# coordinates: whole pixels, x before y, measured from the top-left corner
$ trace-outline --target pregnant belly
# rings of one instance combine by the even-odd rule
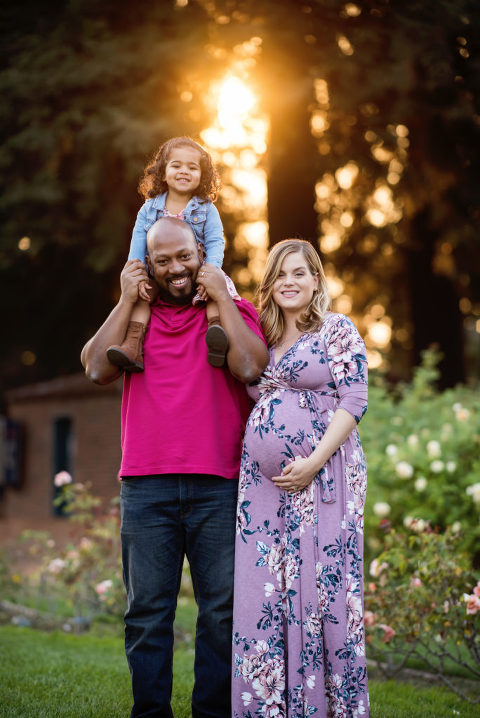
[[[289,463],[297,456],[308,457],[313,450],[313,429],[310,417],[310,412],[306,409],[294,412],[283,411],[275,413],[275,422],[264,424],[256,422],[253,414],[247,425],[245,435],[245,446],[251,462],[257,462],[261,473],[269,479],[280,474],[283,467]]]

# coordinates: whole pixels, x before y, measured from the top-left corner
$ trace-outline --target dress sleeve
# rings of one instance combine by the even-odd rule
[[[136,221],[133,230],[128,259],[138,259],[145,262],[145,259],[147,251],[147,233],[145,230],[145,225],[147,218],[147,210],[146,203],[144,203],[138,212]]]
[[[327,351],[327,359],[333,381],[330,385],[331,389],[336,389],[339,397],[337,408],[342,408],[349,412],[358,423],[367,410],[367,402],[368,380],[365,344],[354,324],[349,318],[343,315],[334,315],[327,328],[325,340]]]
[[[216,266],[221,267],[223,262],[225,242],[223,232],[223,226],[218,211],[213,203],[209,203],[206,216],[204,235],[205,261]]]

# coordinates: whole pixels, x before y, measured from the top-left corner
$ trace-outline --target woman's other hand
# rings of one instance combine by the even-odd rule
[[[284,467],[281,475],[272,477],[272,481],[281,489],[291,492],[300,491],[310,484],[319,469],[315,467],[310,457],[306,458],[298,456],[291,463]]]

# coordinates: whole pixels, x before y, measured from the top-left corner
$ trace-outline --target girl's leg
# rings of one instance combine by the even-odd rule
[[[152,288],[149,292],[151,298],[149,302],[142,299],[138,299],[132,311],[125,338],[122,344],[110,346],[107,350],[107,358],[113,364],[122,368],[126,371],[134,372],[138,373],[144,371],[143,354],[143,342],[144,336],[151,314],[150,304],[156,297],[158,292],[155,283],[151,282]]]
[[[222,367],[225,362],[226,354],[228,347],[228,338],[221,324],[218,307],[218,305],[212,300],[208,298],[206,308],[208,324],[208,329],[206,335],[206,341],[208,349],[208,362],[215,367]]]
[[[136,322],[140,322],[146,327],[150,319],[151,312],[150,303],[142,299],[138,299],[133,308],[131,316],[129,321]]]

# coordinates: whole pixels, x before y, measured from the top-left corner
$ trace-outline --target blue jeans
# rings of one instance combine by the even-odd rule
[[[184,557],[189,561],[195,597],[199,610],[196,629],[194,674],[195,678],[192,700],[192,718],[231,718],[230,700],[231,646],[235,519],[238,482],[208,475],[172,475],[127,477],[121,481],[122,526],[121,530],[124,579],[127,592],[128,606],[125,616],[125,640],[126,654],[131,674],[134,703],[130,718],[172,718],[171,700],[173,669],[173,626]]]

